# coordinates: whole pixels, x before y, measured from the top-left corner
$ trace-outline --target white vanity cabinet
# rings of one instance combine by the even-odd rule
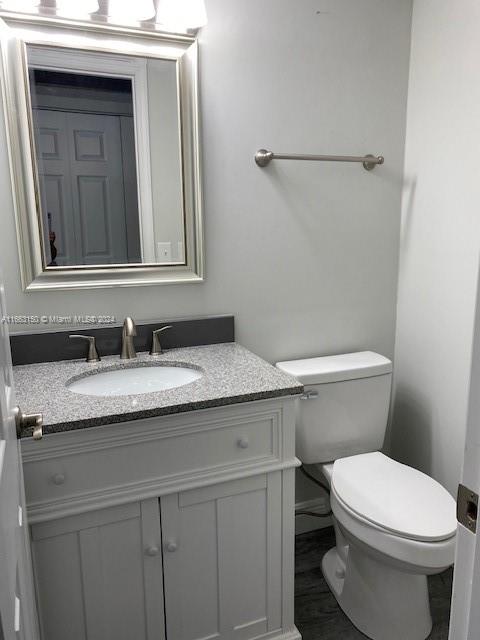
[[[22,446],[26,492],[42,640],[198,640],[202,639],[299,638],[293,620],[294,539],[294,469],[298,463],[294,455],[294,399],[287,397],[48,435],[42,441],[24,440]]]

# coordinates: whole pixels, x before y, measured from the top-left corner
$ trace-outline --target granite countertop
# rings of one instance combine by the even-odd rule
[[[154,358],[147,353],[140,353],[135,360],[122,360],[117,356],[107,356],[97,363],[86,363],[84,359],[14,366],[14,376],[18,404],[27,413],[43,413],[44,420],[43,433],[49,434],[139,419],[172,414],[237,403],[297,394],[303,392],[303,385],[235,342],[195,347],[172,349]],[[180,387],[145,394],[103,397],[79,394],[69,390],[65,384],[98,371],[141,366],[166,365],[172,364],[189,366],[202,371],[202,378]],[[27,428],[20,437],[30,437],[33,431]]]

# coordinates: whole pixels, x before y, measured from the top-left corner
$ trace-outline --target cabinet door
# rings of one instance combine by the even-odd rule
[[[43,640],[164,640],[164,626],[161,541],[159,505],[158,499],[153,499],[39,524],[32,526],[32,547],[42,635]]]
[[[281,506],[281,474],[276,472],[161,497],[162,530],[164,553],[165,610],[167,640],[194,640],[220,638],[244,640],[281,627],[281,567],[282,563],[281,540],[282,511]]]

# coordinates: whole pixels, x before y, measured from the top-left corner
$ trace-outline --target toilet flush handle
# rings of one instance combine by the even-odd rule
[[[304,393],[300,395],[300,399],[303,400],[308,400],[317,398],[319,396],[319,392],[318,391],[313,389],[309,389],[304,392]]]

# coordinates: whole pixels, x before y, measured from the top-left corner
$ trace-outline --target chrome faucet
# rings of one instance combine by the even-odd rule
[[[133,340],[134,336],[137,335],[135,323],[131,317],[127,317],[124,321],[122,333],[122,346],[120,358],[123,359],[132,359],[137,357]]]

